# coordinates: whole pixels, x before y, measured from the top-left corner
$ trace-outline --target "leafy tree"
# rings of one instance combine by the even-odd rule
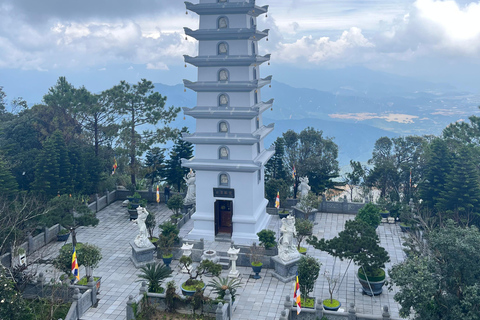
[[[334,143],[332,138],[323,138],[323,132],[309,127],[299,133],[289,130],[282,135],[285,142],[285,151],[287,163],[289,168],[295,167],[297,173],[296,176],[294,195],[299,184],[299,177],[308,176],[313,192],[320,193],[327,189],[336,186],[332,179],[338,176],[339,171],[337,158],[338,156],[338,146]]]
[[[375,204],[371,203],[367,203],[360,209],[355,217],[356,220],[361,220],[365,222],[372,227],[376,229],[379,225],[381,221],[380,209]]]
[[[267,182],[271,179],[277,179],[277,180],[281,179],[288,183],[291,175],[287,172],[290,171],[286,168],[285,159],[285,140],[281,137],[277,137],[274,143],[275,149],[275,153],[265,165],[265,181]]]
[[[305,299],[309,298],[309,296],[314,289],[315,283],[318,277],[320,269],[321,263],[317,261],[314,257],[308,256],[302,256],[298,264],[298,280],[301,294],[304,295]]]
[[[280,205],[281,207],[285,207],[285,202],[287,197],[290,193],[290,189],[288,185],[285,180],[281,179],[269,179],[265,184],[265,196],[268,201],[272,204],[274,204],[277,195],[277,191],[279,193],[280,201]]]
[[[0,114],[4,113],[6,108],[6,95],[4,91],[3,90],[3,86],[0,86]]]
[[[49,227],[58,223],[67,228],[81,226],[96,226],[99,221],[96,217],[95,213],[90,210],[81,197],[72,196],[65,194],[52,198],[47,205],[52,208],[48,213],[43,216],[42,222]]]
[[[8,168],[7,167],[6,163],[0,157],[0,194],[11,197],[18,193],[18,185],[15,179]]]
[[[121,81],[119,85],[115,86],[104,93],[111,102],[116,113],[123,116],[120,128],[120,133],[119,140],[125,152],[130,158],[130,167],[131,183],[136,186],[136,174],[138,167],[137,158],[143,154],[153,143],[163,143],[168,139],[174,137],[175,131],[166,125],[174,120],[181,108],[165,107],[166,98],[159,93],[153,91],[154,87],[151,81],[143,79],[135,85],[130,85],[125,81]],[[150,130],[146,129],[146,125],[151,125],[156,126],[161,122],[164,126],[155,130]],[[145,129],[139,133],[140,128]]]
[[[150,179],[150,184],[153,186],[160,180],[165,176],[165,154],[164,156],[165,148],[154,147],[147,151],[146,156],[145,165],[148,171],[144,178]]]
[[[37,164],[35,170],[35,179],[32,186],[39,192],[41,192],[51,197],[58,195],[56,194],[71,193],[72,191],[72,180],[70,171],[71,169],[68,153],[62,134],[57,130],[45,143],[42,151],[37,159]]]
[[[181,159],[190,159],[193,155],[193,146],[191,143],[184,140],[179,136],[178,136],[172,149],[170,153],[170,158],[166,162],[166,177],[167,181],[170,185],[175,186],[179,193],[182,189],[183,184],[184,186],[183,178],[189,171],[189,169],[181,166]],[[189,132],[185,126],[181,131],[183,133]]]
[[[170,198],[167,203],[167,207],[174,212],[174,215],[179,215],[182,208],[183,208],[184,204],[184,200],[182,196],[177,194],[170,197]]]
[[[391,284],[400,288],[393,298],[400,304],[400,316],[406,318],[427,320],[442,319],[461,319],[476,320],[480,319],[480,308],[478,302],[480,298],[480,249],[478,245],[480,238],[480,233],[476,227],[461,228],[456,225],[451,220],[446,222],[445,227],[436,229],[426,235],[427,250],[418,251],[414,254],[409,255],[406,260],[394,266],[389,272]]]
[[[474,162],[472,147],[464,146],[459,151],[455,158],[452,169],[448,175],[444,191],[441,195],[442,197],[439,201],[439,206],[446,211],[449,217],[458,222],[461,222],[467,225],[473,220],[478,226],[480,222],[479,218],[480,210],[479,206],[480,196],[479,174]]]
[[[345,174],[345,182],[348,187],[349,187],[350,191],[350,201],[353,201],[353,192],[354,188],[359,186],[366,172],[365,168],[363,167],[359,161],[350,160],[350,162],[351,172]]]
[[[300,250],[301,244],[303,240],[306,237],[312,235],[312,234],[314,223],[306,219],[296,219],[295,222],[295,228],[297,233],[296,237],[298,242],[297,249],[298,250]]]
[[[107,92],[100,94],[93,94],[84,87],[75,90],[75,98],[76,104],[73,110],[73,114],[75,115],[82,126],[85,135],[92,141],[94,146],[95,156],[99,157],[99,150],[100,146],[106,143],[112,144],[111,143],[118,131],[118,126],[117,122],[119,115],[114,111],[114,106],[109,99]]]
[[[312,192],[308,192],[307,196],[302,197],[298,203],[298,208],[304,212],[305,218],[306,219],[308,219],[310,214],[318,209],[320,202],[317,195]]]
[[[19,320],[27,320],[34,319],[33,314],[27,303],[23,298],[21,293],[17,292],[13,279],[10,276],[9,272],[0,264],[0,319]]]

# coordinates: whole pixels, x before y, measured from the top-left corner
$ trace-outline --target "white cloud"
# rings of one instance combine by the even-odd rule
[[[352,60],[357,60],[358,49],[373,48],[374,44],[367,40],[359,28],[353,27],[346,31],[345,30],[337,40],[332,40],[328,37],[315,38],[312,36],[304,36],[293,43],[284,43],[280,42],[274,55],[275,58],[286,62],[294,62],[302,60],[320,64],[326,62],[336,61],[340,62],[345,59]]]

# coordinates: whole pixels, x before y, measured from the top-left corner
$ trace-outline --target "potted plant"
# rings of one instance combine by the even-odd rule
[[[130,221],[135,220],[138,218],[138,213],[136,207],[138,207],[139,206],[134,207],[134,204],[130,203],[127,206],[127,210],[129,214],[129,217]]]
[[[63,228],[62,227],[57,235],[57,241],[67,241],[70,235],[70,231],[67,229]]]
[[[368,295],[378,295],[382,293],[382,288],[385,281],[385,263],[390,261],[387,251],[379,245],[380,241],[376,233],[375,229],[362,220],[358,219],[346,221],[344,230],[340,232],[337,236],[329,240],[322,239],[318,240],[314,235],[306,241],[317,249],[327,252],[331,255],[342,259],[352,259],[359,267],[357,276],[363,288],[363,292]]]
[[[317,195],[316,194],[312,192],[307,192],[309,193],[305,196],[301,197],[299,202],[298,202],[296,207],[297,209],[295,216],[297,218],[302,218],[313,221],[315,220],[315,215],[314,213],[319,210],[318,209],[320,202]],[[304,213],[299,215],[299,209],[302,213]]]
[[[147,206],[147,199],[140,199],[139,203],[141,207],[146,208]]]
[[[339,276],[336,276],[330,275],[329,271],[325,270],[324,275],[328,283],[329,287],[329,289],[330,299],[326,299],[321,302],[323,302],[323,306],[325,310],[334,311],[338,311],[339,307],[340,308],[341,304],[338,300],[334,299],[333,298],[333,293],[338,284],[339,280]]]
[[[241,280],[237,278],[233,278],[231,279],[227,277],[217,277],[217,279],[213,279],[207,286],[212,288],[212,292],[216,294],[217,294],[217,300],[223,300],[225,296],[227,288],[229,290],[232,297],[232,304],[235,300],[237,290],[242,284]]]
[[[381,218],[379,206],[378,208],[374,203],[367,203],[359,210],[355,218],[357,220],[362,220],[375,229],[380,225],[382,217]]]
[[[319,274],[321,263],[316,259],[310,256],[302,256],[298,264],[298,280],[300,288],[301,296],[301,304],[302,308],[315,308],[316,304],[315,297],[311,297],[310,294],[314,291],[315,282],[317,279]]]
[[[274,249],[276,248],[277,244],[276,239],[276,235],[274,231],[268,229],[264,229],[257,233],[259,240],[259,242],[260,246],[264,247],[266,251],[265,253],[268,255],[273,255],[277,254]]]
[[[279,218],[282,219],[286,218],[290,213],[290,211],[286,209],[280,209],[278,213],[279,214]]]
[[[181,210],[183,209],[184,205],[184,200],[182,196],[177,194],[170,197],[170,198],[167,203],[167,208],[171,210],[175,215],[181,215]]]
[[[165,265],[163,265],[152,263],[150,263],[145,266],[141,267],[140,270],[142,273],[137,276],[141,279],[140,281],[144,280],[148,281],[148,292],[157,293],[163,293],[165,289],[161,287],[162,281],[168,277],[172,272],[170,268]]]
[[[198,266],[194,270],[193,265],[193,259],[189,256],[182,256],[179,261],[179,266],[182,270],[186,270],[190,278],[181,285],[182,294],[186,296],[193,296],[197,289],[204,290],[206,286],[202,279],[202,275],[206,273],[210,273],[214,276],[219,276],[222,270],[222,266],[213,262],[210,260],[202,260]]]
[[[263,248],[257,246],[255,242],[254,242],[250,248],[250,260],[252,269],[255,274],[253,277],[255,279],[260,279],[261,277],[259,274],[261,271],[263,264],[261,258],[263,255]]]
[[[301,244],[304,238],[308,236],[313,235],[312,234],[314,223],[306,219],[296,219],[295,224],[295,228],[297,233],[296,236],[298,242],[297,249],[301,254],[306,254],[307,249],[305,247],[301,247]]]
[[[170,223],[172,222],[167,221],[158,226],[162,230],[159,236],[158,244],[159,252],[163,261],[165,265],[169,266],[173,258],[172,250],[174,243],[178,241],[178,237],[179,231],[175,224]]]

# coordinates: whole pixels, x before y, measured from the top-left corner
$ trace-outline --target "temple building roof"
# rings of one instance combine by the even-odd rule
[[[222,144],[235,145],[252,145],[261,141],[270,133],[274,130],[274,124],[270,124],[267,126],[263,126],[251,134],[229,133],[199,133],[197,132],[192,134],[186,133],[182,133],[183,140],[193,143],[198,144],[217,144],[224,145]]]
[[[256,17],[260,15],[268,12],[268,5],[260,7],[255,5],[255,1],[249,1],[245,2],[224,2],[192,4],[191,2],[185,2],[186,7],[187,9],[200,15],[206,15],[229,14],[245,14]]]
[[[184,55],[185,62],[193,65],[197,67],[209,67],[213,66],[217,67],[232,66],[245,66],[260,65],[265,62],[270,60],[270,54],[264,56],[256,55],[221,55],[201,56],[193,57],[186,55]]]
[[[271,83],[272,75],[262,79],[255,80],[239,81],[202,81],[194,82],[184,79],[184,86],[194,91],[199,92],[249,92],[260,88]]]
[[[251,107],[211,107],[197,106],[193,108],[183,107],[184,114],[195,118],[210,119],[252,119],[272,107],[274,99],[271,99],[266,102],[261,102]]]
[[[225,40],[260,40],[268,35],[269,28],[259,32],[256,28],[237,28],[215,29],[205,29],[191,30],[190,28],[184,27],[185,34],[194,38],[197,40],[218,40],[216,41]]]

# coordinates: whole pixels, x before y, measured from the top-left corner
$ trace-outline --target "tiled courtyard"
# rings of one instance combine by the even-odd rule
[[[98,267],[94,271],[94,275],[102,278],[98,307],[91,309],[81,318],[87,320],[126,319],[125,307],[128,296],[138,294],[140,286],[137,275],[139,273],[130,260],[131,250],[129,243],[136,236],[138,229],[136,225],[129,221],[126,208],[121,207],[121,202],[117,201],[101,211],[97,215],[100,220],[98,227],[82,227],[77,230],[77,241],[95,244],[101,248],[103,257]],[[392,318],[398,318],[398,306],[393,299],[394,292],[388,291],[386,287],[380,296],[370,297],[362,294],[360,285],[355,276],[357,267],[347,261],[336,260],[325,253],[308,246],[308,254],[318,258],[322,265],[313,295],[322,299],[328,298],[328,284],[322,275],[326,269],[340,275],[343,280],[333,297],[342,302],[342,307],[346,310],[351,302],[355,303],[357,313],[381,315],[381,307],[388,304]],[[285,296],[293,294],[293,282],[284,283],[271,276],[271,270],[261,270],[262,279],[256,280],[250,278],[252,271],[250,267],[239,267],[243,286],[237,291],[238,295],[235,304],[234,319],[278,319],[283,308]],[[404,258],[400,228],[396,225],[382,224],[377,229],[382,244],[390,254],[391,262],[387,265],[387,269]],[[342,229],[346,220],[353,219],[352,215],[322,213],[317,215],[314,233],[317,237],[333,238]],[[150,212],[155,212],[157,225],[166,220],[171,213],[163,204],[149,206]],[[213,243],[206,241],[205,248],[226,252],[230,244],[226,242]],[[178,272],[176,262],[172,262],[173,278],[178,285],[186,280],[187,275]],[[56,255],[62,243],[52,243],[41,253],[45,256]],[[272,216],[270,228],[276,232],[278,237],[280,222],[278,216]],[[44,271],[49,278],[53,275],[51,265],[40,265],[38,272]],[[180,236],[184,236],[193,228],[193,222],[189,221],[181,230]],[[226,276],[229,270],[224,270],[221,276]],[[79,272],[84,276],[84,271],[82,267]],[[205,294],[210,294],[208,288]]]

